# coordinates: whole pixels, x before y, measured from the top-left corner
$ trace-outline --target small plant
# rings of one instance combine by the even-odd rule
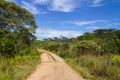
[[[112,58],[113,63],[119,65],[120,67],[120,55],[114,55]]]

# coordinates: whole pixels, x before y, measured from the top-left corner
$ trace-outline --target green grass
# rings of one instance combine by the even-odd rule
[[[39,57],[40,53],[39,55],[38,52],[34,50],[32,50],[30,54],[22,56],[16,56],[13,58],[8,58],[1,56],[0,57],[0,80],[26,80],[27,76],[33,72],[35,70],[36,66],[39,62],[40,61]]]
[[[74,58],[70,59],[72,58],[67,58],[65,59],[66,63],[67,63],[77,71],[82,77],[86,79],[87,78],[89,80],[90,79],[91,80],[95,80],[94,76],[90,74],[89,70],[87,69],[89,68],[82,67],[79,65],[78,64],[76,61],[78,59]]]
[[[85,78],[87,78],[89,80],[119,80],[120,78],[120,66],[119,62],[120,62],[118,58],[118,56],[120,57],[118,54],[116,59],[116,55],[112,56],[114,55],[108,56],[102,56],[86,55],[82,55],[77,58],[65,58],[66,62],[70,65],[80,74]]]

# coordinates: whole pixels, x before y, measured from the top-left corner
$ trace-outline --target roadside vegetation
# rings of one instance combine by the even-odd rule
[[[38,46],[45,49],[52,51],[58,55],[64,58],[69,65],[70,65],[79,73],[85,78],[86,78],[89,80],[119,80],[120,78],[120,30],[112,29],[99,29],[97,30],[96,30],[91,33],[88,32],[83,34],[83,35],[76,37],[78,38],[73,38],[69,39],[64,37],[58,38],[56,37],[52,39],[50,38],[46,39],[43,41],[38,41],[35,43],[39,44]]]
[[[34,43],[36,37],[34,36],[35,30],[37,27],[35,21],[34,16],[25,9],[17,5],[13,2],[8,2],[5,0],[0,0],[0,80],[25,80],[28,75],[35,69],[35,67],[39,62],[39,53],[36,49]]]
[[[18,55],[13,58],[7,58],[3,56],[0,56],[0,80],[26,80],[27,76],[31,74],[35,69],[40,60],[39,61],[39,56],[37,55],[39,55],[37,51],[36,50],[32,50],[30,54],[29,52],[29,55],[26,55],[22,56]]]
[[[36,48],[42,48],[51,51],[64,58],[66,62],[72,66],[79,73],[85,78],[89,80],[119,80],[120,78],[120,30],[112,29],[100,29],[96,30],[91,33],[88,32],[76,38],[71,38],[69,39],[65,37],[57,38],[59,37],[45,39],[42,41],[36,41],[36,37],[34,36],[37,25],[36,25],[34,16],[29,12],[25,9],[17,5],[13,2],[9,2],[5,0],[1,0],[0,3],[0,80],[25,80],[30,73],[34,70],[36,66],[39,62],[39,55],[40,55]]]

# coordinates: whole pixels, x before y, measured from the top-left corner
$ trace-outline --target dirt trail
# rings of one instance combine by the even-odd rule
[[[68,65],[64,62],[64,60],[56,55],[46,51],[42,51],[41,59],[42,63],[39,65],[38,66],[35,72],[28,77],[27,80],[86,80],[84,79],[78,74]]]

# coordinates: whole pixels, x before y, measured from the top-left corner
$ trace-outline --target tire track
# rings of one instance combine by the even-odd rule
[[[54,54],[49,52],[43,51],[41,55],[41,64],[39,65],[38,66],[35,72],[32,72],[34,73],[30,75],[27,79],[28,80],[86,80],[84,79],[77,73],[75,73],[77,72],[70,67],[70,66],[65,63],[63,59],[58,56]]]

